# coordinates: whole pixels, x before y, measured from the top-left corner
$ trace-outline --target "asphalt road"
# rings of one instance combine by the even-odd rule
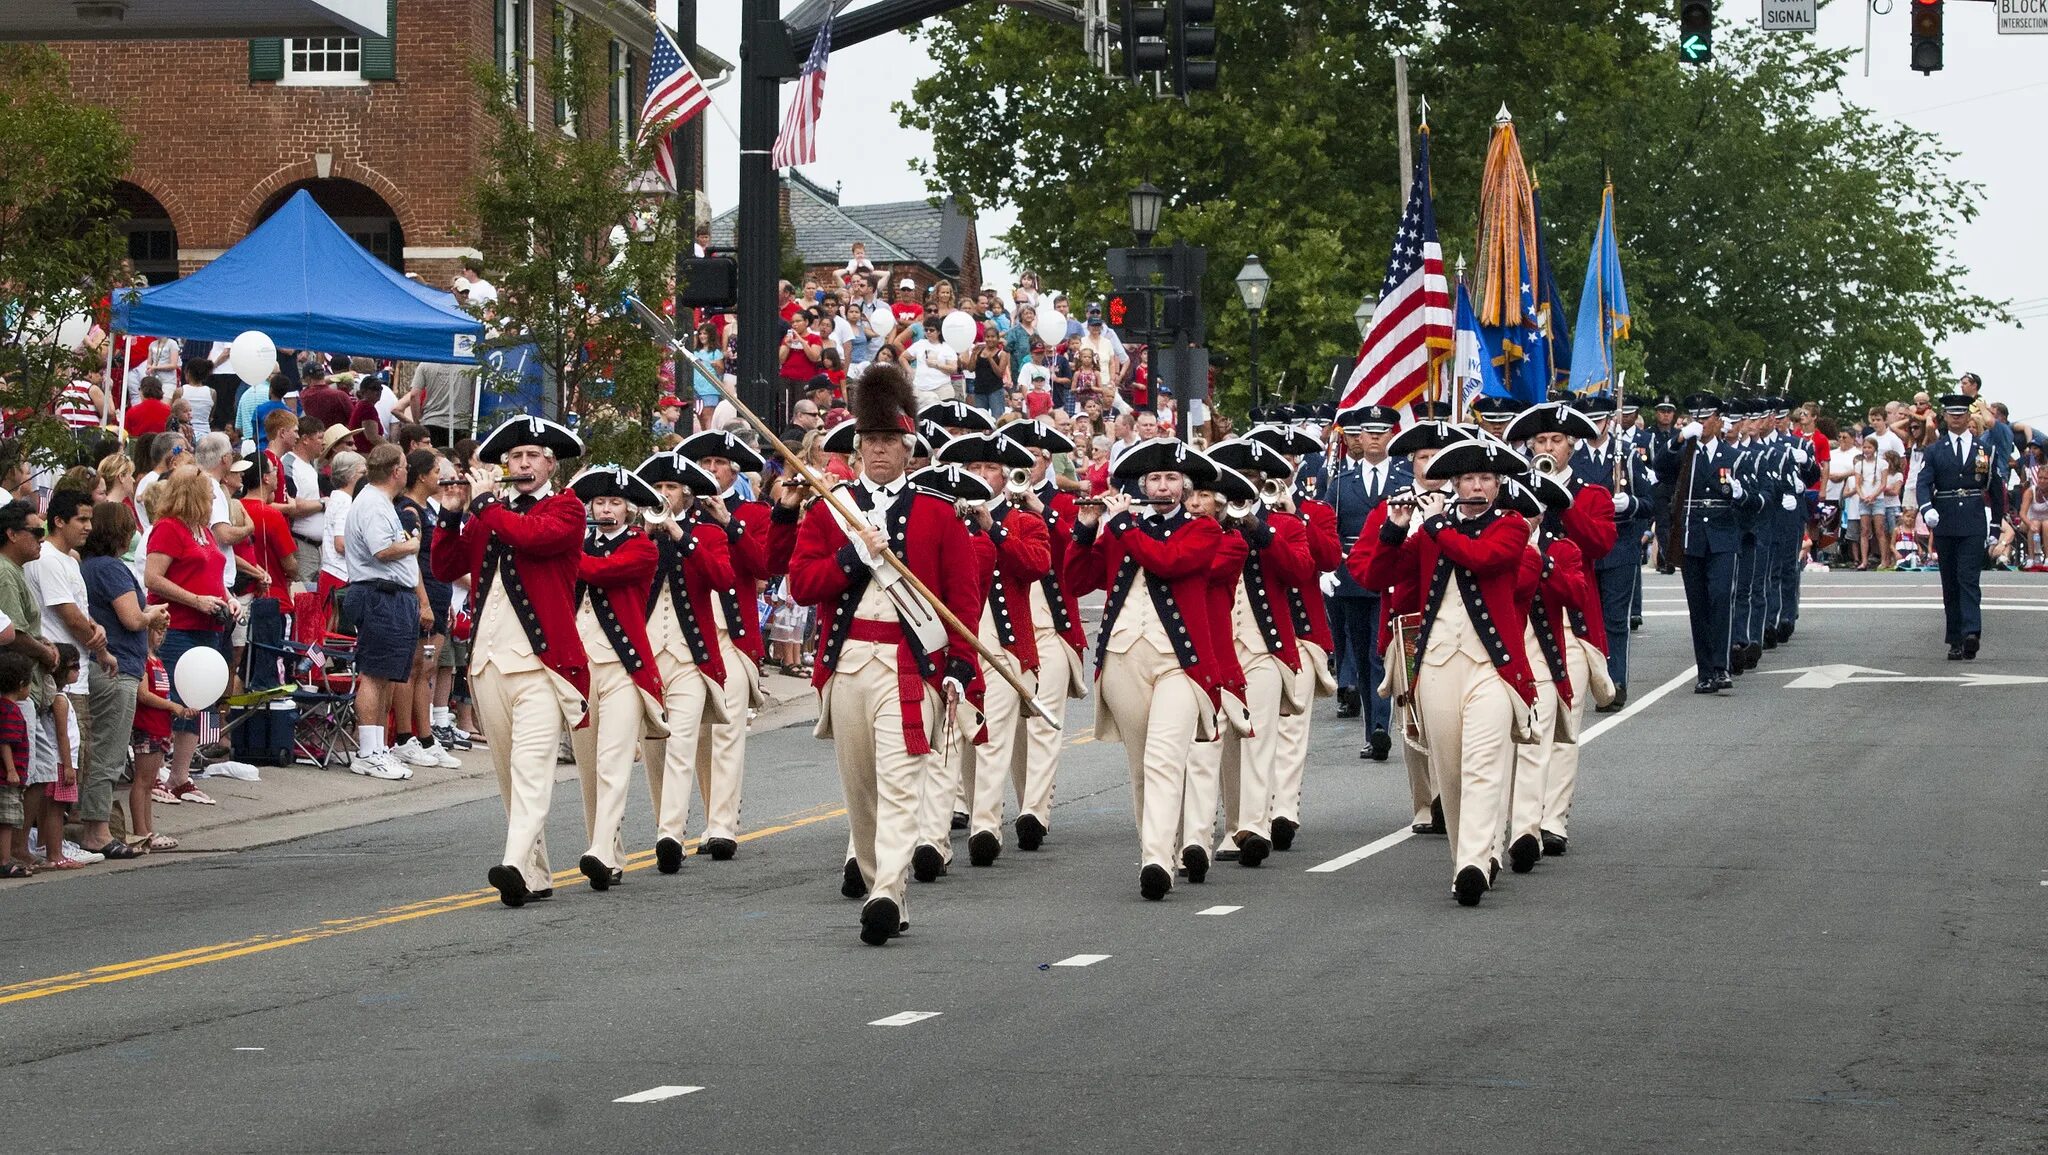
[[[1569,856],[1503,881],[1477,910],[1454,905],[1442,839],[1402,838],[1337,870],[1309,871],[1406,826],[1400,764],[1359,761],[1359,732],[1321,707],[1301,841],[1256,871],[1225,864],[1156,905],[1140,900],[1122,749],[1083,741],[1068,751],[1046,849],[971,868],[912,891],[911,932],[883,950],[856,941],[856,906],[836,893],[844,834],[829,748],[796,727],[754,737],[745,819],[756,832],[730,864],[694,859],[674,878],[640,868],[609,894],[565,883],[553,901],[510,911],[479,889],[502,833],[495,803],[472,804],[230,856],[15,888],[0,898],[0,1109],[21,1149],[223,1151],[1244,1149],[2037,1151],[2048,1145],[2041,1012],[2048,999],[2042,684],[1913,680],[2048,675],[2048,586],[2016,574],[1987,579],[1987,648],[1974,665],[1944,662],[1932,574],[1811,578],[1799,634],[1722,698],[1691,694],[1685,622],[1674,579],[1651,579],[1632,689],[1637,704],[1587,746]],[[558,790],[550,843],[565,868],[581,844],[574,785]],[[652,823],[641,792],[628,815],[643,849]],[[639,1104],[617,1099],[678,1086],[696,1089]],[[903,1026],[870,1025],[905,1012],[936,1013]]]

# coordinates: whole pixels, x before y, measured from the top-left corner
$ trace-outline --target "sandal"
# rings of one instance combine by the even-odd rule
[[[14,862],[0,863],[0,880],[11,880],[31,878],[35,872],[30,868]]]
[[[181,785],[172,789],[171,793],[181,802],[189,802],[202,805],[217,805],[216,801],[199,789],[194,782],[188,780]]]
[[[145,852],[162,851],[170,851],[178,849],[180,844],[175,838],[159,833],[153,833],[147,836],[143,844],[143,848]]]
[[[173,794],[167,786],[160,784],[152,788],[152,799],[154,803],[162,805],[177,805],[181,803],[181,799],[177,795]]]
[[[60,857],[46,862],[40,869],[53,870],[69,870],[82,868],[85,864],[69,858]]]
[[[135,858],[139,856],[138,852],[127,843],[117,839],[110,839],[104,846],[96,848],[95,852],[100,854],[109,860],[126,860]]]

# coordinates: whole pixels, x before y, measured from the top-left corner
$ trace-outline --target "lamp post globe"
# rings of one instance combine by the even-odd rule
[[[1235,282],[1242,303],[1248,312],[1249,330],[1250,368],[1255,407],[1263,407],[1262,389],[1259,371],[1258,321],[1266,303],[1272,280],[1255,253],[1248,256],[1243,266],[1236,275]]]
[[[1130,220],[1133,233],[1140,247],[1148,247],[1157,232],[1160,214],[1166,194],[1146,180],[1129,193]]]
[[[1363,299],[1353,314],[1355,323],[1361,340],[1365,339],[1369,334],[1376,304],[1373,299]]]

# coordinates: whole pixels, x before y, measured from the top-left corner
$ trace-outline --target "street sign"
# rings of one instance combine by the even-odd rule
[[[1819,666],[1773,670],[1768,673],[1799,675],[1787,684],[1787,688],[1831,688],[1844,685],[1857,685],[1907,683],[1944,683],[1969,687],[2032,685],[2048,683],[2048,677],[1990,674],[1967,674],[1956,676],[1917,676],[1891,671],[1846,664],[1830,664]]]
[[[2048,0],[1997,0],[1997,31],[2001,34],[2014,34],[2033,35],[2048,34]]]
[[[1761,26],[1763,31],[1780,32],[1812,32],[1817,30],[1817,16],[1818,0],[1763,0]],[[2048,0],[2035,0],[2047,4]]]

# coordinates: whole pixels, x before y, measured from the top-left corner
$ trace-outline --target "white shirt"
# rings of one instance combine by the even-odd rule
[[[212,495],[212,503],[209,515],[209,527],[230,522],[230,501],[221,483],[209,477]],[[223,576],[224,588],[232,590],[236,575],[234,547],[221,542],[216,534],[216,548],[223,556]]]
[[[468,285],[468,295],[470,304],[480,304],[488,302],[495,302],[499,299],[497,291],[491,283],[480,278]]]
[[[952,374],[958,368],[958,355],[941,340],[929,335],[926,339],[910,347],[906,354],[913,369],[913,385],[919,394],[937,394],[950,390]],[[920,396],[920,404],[927,398]]]
[[[88,612],[88,595],[78,561],[66,554],[52,542],[45,540],[38,558],[23,568],[31,591],[44,611],[41,616],[41,627],[44,641],[52,644],[69,643],[77,647],[81,656],[79,676],[74,683],[60,688],[69,693],[82,693],[87,691],[86,669],[91,663],[91,655],[81,639],[73,635],[62,619],[52,609],[62,605],[74,605],[83,614]]]
[[[284,455],[283,464],[290,474],[295,490],[294,500],[319,499],[319,476],[317,464],[293,452]],[[291,528],[295,537],[312,540],[320,538],[326,523],[325,509],[292,519]]]
[[[1906,446],[1902,439],[1888,428],[1880,428],[1877,433],[1879,455],[1889,452],[1898,454],[1903,461],[1906,456]]]
[[[349,571],[345,552],[336,550],[333,539],[344,534],[352,501],[351,495],[344,489],[335,489],[326,500],[321,537],[321,570],[343,581],[348,580]]]
[[[1973,438],[1970,432],[1948,434],[1948,438],[1958,461],[1967,464],[1973,449]]]

